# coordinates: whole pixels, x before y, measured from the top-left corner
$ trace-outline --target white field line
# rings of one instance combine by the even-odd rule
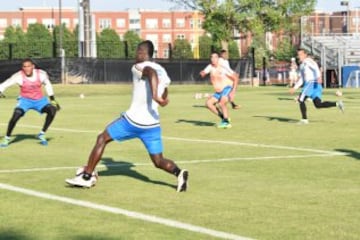
[[[138,212],[128,210],[104,205],[81,200],[64,197],[32,190],[18,187],[2,183],[0,183],[0,189],[11,191],[27,195],[69,204],[88,208],[101,211],[108,212],[113,214],[122,215],[132,218],[144,221],[163,225],[194,232],[224,239],[239,240],[250,240],[250,238],[240,236],[230,233],[219,231],[190,224],[182,222],[164,218],[158,217],[153,215],[149,215]]]
[[[340,152],[334,151],[330,151],[314,149],[309,148],[295,147],[276,145],[259,144],[255,143],[244,143],[232,141],[209,140],[203,139],[193,139],[183,138],[173,137],[169,137],[163,136],[164,139],[180,141],[194,142],[207,143],[215,143],[219,144],[236,145],[242,146],[257,147],[267,148],[280,149],[289,150],[302,151],[316,153],[320,153],[334,155],[343,155],[345,154]],[[83,130],[64,128],[53,128],[52,126],[51,130],[56,131],[66,132],[77,133],[97,133],[101,132],[101,130],[97,131],[93,130]],[[34,128],[38,129],[39,127],[40,126],[28,125],[18,125],[19,127],[30,128]],[[0,123],[0,125],[4,125],[6,124]]]
[[[276,156],[254,157],[238,157],[230,158],[214,159],[192,160],[180,161],[176,161],[176,163],[187,165],[193,164],[210,163],[228,162],[241,161],[263,160],[284,159],[308,158],[315,157],[331,157],[338,156],[341,154],[308,154],[306,155],[296,155]],[[76,169],[80,166],[62,166],[58,167],[53,167],[35,168],[13,169],[8,169],[0,170],[0,174],[15,173],[33,172],[50,171],[56,171],[63,170]],[[96,168],[98,169],[107,168],[117,168],[122,167],[130,165],[126,163],[125,164],[120,162],[121,163],[107,164],[98,164]],[[131,163],[132,166],[153,166],[153,163]],[[341,155],[347,155],[346,153],[342,153]]]

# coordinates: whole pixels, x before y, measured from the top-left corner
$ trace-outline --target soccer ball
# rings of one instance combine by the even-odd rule
[[[335,95],[339,97],[343,95],[341,91],[339,90],[338,89],[335,93]]]
[[[85,166],[81,167],[76,170],[76,177],[81,176],[85,173]],[[89,180],[96,182],[98,178],[98,174],[97,171],[93,171],[91,175],[91,179]]]

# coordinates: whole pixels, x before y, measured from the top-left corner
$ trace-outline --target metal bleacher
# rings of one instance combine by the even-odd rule
[[[345,35],[339,34],[327,34],[325,35],[311,35],[303,36],[302,41],[302,47],[306,49],[316,57],[320,58],[322,67],[324,71],[329,70],[335,70],[339,80],[342,80],[341,73],[342,75],[341,67],[348,65],[360,65],[360,35],[356,34],[349,34]],[[341,81],[339,81],[339,85],[341,86]]]

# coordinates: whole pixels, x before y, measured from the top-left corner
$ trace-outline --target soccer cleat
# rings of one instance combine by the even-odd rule
[[[0,147],[2,147],[3,148],[8,146],[10,142],[10,137],[5,136],[2,141],[0,145]]]
[[[231,102],[232,109],[238,109],[242,106],[236,104],[233,102]]]
[[[96,179],[95,177],[91,177],[89,180],[85,180],[83,177],[83,175],[79,175],[81,176],[77,176],[71,179],[67,179],[64,181],[70,185],[80,187],[84,187],[89,188],[95,185],[96,183]]]
[[[337,106],[341,111],[343,114],[345,109],[344,105],[343,100],[342,102],[341,100],[337,102]]]
[[[217,127],[221,129],[225,129],[230,128],[232,127],[231,123],[226,121],[221,121],[221,122]]]
[[[183,169],[185,170],[181,170],[179,176],[178,174],[178,179],[177,192],[183,192],[187,190],[187,184],[188,186],[187,182],[189,174],[187,170]]]
[[[309,120],[307,119],[302,119],[297,123],[300,125],[304,125],[309,124]]]
[[[47,146],[48,144],[47,140],[44,133],[39,133],[37,136],[37,137],[40,141],[40,144],[44,146]]]

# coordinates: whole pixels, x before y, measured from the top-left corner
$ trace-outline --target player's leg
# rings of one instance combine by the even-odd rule
[[[46,113],[46,116],[45,121],[43,127],[41,131],[38,135],[39,140],[42,145],[48,145],[47,140],[45,136],[45,133],[53,121],[57,112],[56,107],[50,104],[46,104],[40,111],[42,113]]]
[[[307,117],[307,108],[305,103],[308,97],[303,93],[300,93],[299,98],[298,96],[298,101],[299,105],[302,118],[299,122],[299,124],[307,124],[309,123]]]
[[[154,165],[156,167],[176,176],[178,181],[177,190],[179,192],[186,191],[187,187],[188,171],[184,169],[180,169],[173,161],[164,157],[162,153],[163,151],[163,146],[161,136],[161,127],[155,127],[148,129],[143,129],[139,136],[138,136],[143,143],[147,150],[149,154],[150,158]]]
[[[216,97],[212,96],[211,97],[207,99],[206,104],[206,105],[211,112],[218,116],[222,119],[223,119],[223,112],[219,111],[217,108],[216,104],[218,103],[218,99]]]
[[[25,112],[23,109],[19,108],[15,108],[12,116],[10,120],[9,121],[7,130],[6,135],[3,139],[0,145],[0,147],[6,147],[8,146],[10,142],[10,138],[13,130],[15,128],[16,124],[21,117],[24,116]]]

